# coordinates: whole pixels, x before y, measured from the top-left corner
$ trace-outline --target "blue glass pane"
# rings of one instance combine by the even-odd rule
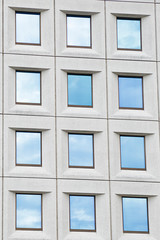
[[[19,164],[31,164],[40,165],[41,163],[41,133],[33,132],[16,132],[16,163]]]
[[[143,101],[142,78],[140,77],[119,77],[119,107],[128,108],[143,108]]]
[[[147,199],[145,198],[135,198],[123,197],[123,229],[124,231],[141,232],[148,232],[148,216],[147,203]]]
[[[74,134],[69,134],[69,166],[80,166],[84,167],[88,166],[89,167],[93,167],[93,135]]]
[[[19,103],[33,103],[40,104],[40,72],[23,72],[17,71],[16,74],[16,102]]]
[[[131,168],[145,169],[145,160],[144,143],[144,137],[128,136],[122,136],[120,137],[121,149],[121,167],[124,168]]]
[[[40,44],[40,14],[34,13],[21,13],[17,12],[16,15],[16,42],[19,43]]]
[[[76,75],[68,74],[68,105],[88,106],[92,106],[92,79],[91,75]]]
[[[82,16],[78,17],[79,16],[67,16],[67,45],[70,46],[74,46],[89,47],[91,46],[90,31],[91,31],[90,26],[90,21],[91,21],[90,17],[86,17]]]
[[[141,28],[140,30],[141,21],[138,19],[117,19],[117,26],[118,44],[118,48],[127,49],[141,49]]]
[[[70,196],[70,229],[73,230],[95,230],[95,210],[94,197],[92,196]]]
[[[41,195],[27,194],[16,194],[16,228],[28,228],[39,229],[42,227],[41,218]]]

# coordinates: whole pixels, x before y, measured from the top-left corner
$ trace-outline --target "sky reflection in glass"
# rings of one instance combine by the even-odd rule
[[[16,71],[16,102],[19,103],[25,103],[40,104],[40,72],[28,72]]]
[[[68,105],[75,106],[73,105],[80,106],[92,106],[92,76],[90,75],[78,75],[68,74]]]
[[[27,194],[16,194],[16,228],[22,229],[20,228],[28,229],[32,228],[33,229],[41,229],[42,225],[41,212],[41,195]]]
[[[145,169],[145,161],[144,142],[144,137],[130,136],[120,136],[121,155],[121,168],[128,168]]]
[[[36,44],[40,44],[40,14],[38,13],[26,13],[16,12],[16,43]]]
[[[122,108],[137,108],[142,109],[143,107],[143,101],[142,78],[140,77],[119,77],[119,107]]]
[[[69,134],[69,165],[70,167],[74,166],[89,167],[93,167],[93,135],[81,134]]]
[[[16,132],[16,164],[20,164],[37,165],[41,165],[41,133],[37,132]]]
[[[67,46],[73,46],[90,47],[91,45],[91,38],[90,33],[91,35],[90,23],[91,19],[90,17],[82,16],[67,16]]]
[[[141,232],[148,232],[149,228],[148,227],[148,215],[147,198],[135,198],[123,197],[123,229],[124,231]]]
[[[141,29],[140,24],[141,26],[141,21],[138,19],[125,19],[117,18],[117,30],[118,44],[118,48],[123,49],[129,49],[133,50],[135,49],[140,50],[141,48]]]
[[[70,229],[73,230],[95,230],[95,205],[94,200],[95,202],[94,196],[70,196]]]

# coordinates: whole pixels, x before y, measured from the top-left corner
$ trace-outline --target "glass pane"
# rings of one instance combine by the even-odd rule
[[[27,194],[16,194],[16,228],[28,228],[37,229],[41,229],[42,225],[41,214],[41,195]]]
[[[122,136],[120,137],[121,149],[121,167],[124,168],[130,168],[145,169],[145,160],[144,143],[144,137],[128,136]]]
[[[118,44],[118,48],[127,49],[141,49],[141,29],[140,24],[141,26],[141,21],[138,19],[122,19],[118,18],[117,21],[117,26]]]
[[[123,197],[123,229],[124,231],[141,232],[148,232],[148,217],[147,202],[147,198],[135,198]]]
[[[40,104],[40,72],[26,72],[16,71],[16,102],[19,103],[27,103]]]
[[[119,107],[124,108],[143,108],[143,96],[142,91],[143,93],[142,86],[142,78],[140,77],[119,77]]]
[[[68,74],[68,105],[86,106],[92,106],[92,76],[90,75],[76,75]]]
[[[16,132],[16,164],[27,164],[41,165],[41,133],[33,132]]]
[[[24,13],[16,12],[16,43],[19,43],[40,44],[40,14],[38,13]]]
[[[69,134],[69,166],[76,166],[89,167],[93,167],[93,135],[74,134]]]
[[[90,17],[82,16],[67,16],[67,45],[70,46],[75,46],[90,47],[91,45],[91,41],[90,30],[91,32],[90,25]]]
[[[95,230],[95,211],[94,196],[70,196],[70,229],[73,230]]]

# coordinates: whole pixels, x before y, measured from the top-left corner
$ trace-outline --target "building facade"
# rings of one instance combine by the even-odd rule
[[[0,0],[0,129],[0,240],[90,240],[160,240],[159,226],[160,220],[160,153],[159,149],[160,85],[159,81],[160,69],[160,0],[53,0]]]

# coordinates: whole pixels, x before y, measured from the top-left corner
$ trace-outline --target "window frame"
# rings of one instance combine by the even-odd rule
[[[122,221],[123,229],[123,233],[131,233],[135,234],[133,233],[138,234],[136,233],[143,234],[148,234],[150,233],[149,224],[149,212],[148,201],[148,197],[145,197],[141,196],[143,197],[139,196],[130,196],[126,195],[128,196],[123,196],[121,197],[122,205]],[[123,198],[133,198],[142,199],[146,199],[147,207],[147,221],[148,231],[124,231],[124,223],[123,208]]]
[[[89,134],[91,133],[81,133],[77,132],[79,133],[73,132],[68,132],[68,168],[79,168],[86,169],[84,168],[89,169],[95,169],[95,157],[94,154],[95,156],[94,149],[94,133]],[[69,155],[69,135],[92,135],[92,142],[93,156],[93,166],[70,166],[69,161],[70,157],[69,159],[70,156]]]
[[[128,135],[120,134],[119,136],[120,150],[120,169],[123,170],[131,170],[131,171],[133,170],[138,171],[136,170],[141,171],[147,171],[147,167],[146,154],[146,137],[143,135]],[[144,154],[145,168],[123,168],[122,165],[121,146],[121,137],[143,137],[144,139]]]
[[[79,15],[75,14],[66,14],[66,47],[69,48],[81,48],[92,49],[92,16],[90,15],[83,15],[83,14],[81,15],[77,14]],[[78,46],[78,45],[76,46],[72,45],[68,45],[68,30],[67,25],[68,27],[67,21],[68,23],[67,18],[68,17],[73,17],[86,18],[90,18],[90,46]]]
[[[86,74],[82,73],[84,74],[78,73],[69,73],[68,71],[67,76],[67,106],[70,107],[74,107],[89,108],[93,108],[93,78],[93,74]],[[71,75],[75,76],[73,75],[78,76],[76,75],[85,76],[90,76],[91,78],[91,92],[92,98],[91,96],[92,104],[92,105],[70,105],[68,102],[69,93],[68,88],[68,82],[69,84],[68,80],[68,76],[70,75]]]
[[[15,230],[26,231],[43,231],[43,194],[41,193],[28,193],[16,192],[15,195]],[[41,197],[41,228],[17,228],[17,194],[30,195],[40,195]]]
[[[42,167],[42,131],[32,131],[20,130],[16,130],[15,133],[15,166],[19,166],[30,167]],[[24,164],[20,163],[22,164],[17,164],[17,132],[28,133],[40,133],[40,139],[41,143],[40,141],[41,145],[41,152],[40,150],[41,158],[40,156],[41,163],[39,164]]]
[[[69,194],[69,231],[72,232],[96,232],[96,195],[87,195],[81,194],[83,195],[77,194]],[[94,224],[95,228],[94,230],[80,229],[71,229],[71,212],[70,201],[70,197],[73,197],[71,196],[84,197],[93,197],[94,199]]]
[[[19,70],[15,70],[15,104],[24,105],[35,105],[42,106],[42,75],[41,77],[42,73],[41,71],[33,71]],[[35,103],[21,102],[17,102],[17,72],[30,73],[39,73],[40,75],[40,103]]]
[[[136,18],[132,17],[121,17],[117,16],[116,19],[116,32],[117,46],[117,50],[133,51],[142,51],[142,18],[136,17],[138,18],[134,17]],[[126,48],[119,48],[118,45],[118,25],[117,21],[118,19],[125,20],[139,20],[140,22],[140,49]]]
[[[118,75],[118,105],[119,109],[128,110],[144,110],[144,85],[143,87],[144,83],[143,76],[132,76],[122,75]],[[142,103],[143,107],[141,108],[139,108],[133,107],[134,108],[130,107],[120,107],[120,91],[119,78],[141,78],[142,82]]]
[[[41,21],[41,12],[37,12],[23,11],[15,11],[15,44],[18,45],[28,45],[41,46],[41,24],[42,26]],[[19,14],[26,14],[39,15],[39,43],[32,43],[18,42],[16,40],[16,30],[17,32],[16,25],[16,16],[17,12]]]

